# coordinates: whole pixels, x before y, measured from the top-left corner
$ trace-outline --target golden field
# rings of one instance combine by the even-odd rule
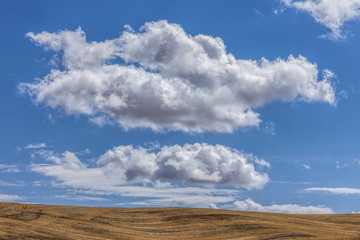
[[[360,239],[360,214],[334,215],[294,215],[235,211],[227,210],[191,208],[109,208],[62,206],[27,204],[11,203],[0,203],[0,239],[170,239],[277,239]]]

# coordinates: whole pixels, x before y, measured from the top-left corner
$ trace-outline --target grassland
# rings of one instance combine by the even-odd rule
[[[178,208],[105,208],[62,206],[40,205],[12,203],[0,203],[0,239],[148,239],[251,239],[360,239],[360,214],[338,215],[292,215],[268,213],[244,212],[212,209]]]

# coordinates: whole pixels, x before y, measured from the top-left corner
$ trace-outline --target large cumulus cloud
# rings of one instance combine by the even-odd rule
[[[87,186],[100,187],[113,186],[127,184],[133,182],[142,182],[146,180],[155,181],[173,181],[190,184],[211,185],[232,185],[250,189],[263,187],[269,180],[268,175],[255,169],[256,165],[260,169],[264,167],[269,167],[269,163],[254,156],[241,153],[236,150],[221,145],[195,144],[164,146],[157,153],[141,147],[125,146],[121,146],[115,147],[99,157],[97,161],[97,167],[88,167],[85,163],[81,162],[75,154],[71,152],[66,152],[59,156],[53,153],[45,152],[42,154],[53,163],[49,164],[33,164],[31,168],[34,171],[39,172],[59,180],[60,184],[77,188],[83,188]]]
[[[97,158],[95,162],[81,161],[75,153],[69,151],[59,154],[46,149],[35,149],[32,155],[35,161],[29,166],[32,171],[49,177],[53,186],[65,190],[65,194],[58,197],[83,199],[83,197],[94,200],[103,200],[107,195],[112,195],[132,198],[123,204],[141,206],[184,206],[207,207],[212,204],[225,204],[233,202],[243,193],[239,188],[244,188],[249,190],[262,188],[269,180],[268,174],[263,173],[264,168],[270,167],[269,163],[250,154],[245,154],[233,149],[220,145],[196,144],[165,146],[159,149],[148,149],[141,147],[135,147],[131,145],[114,147]],[[221,185],[231,185],[237,189],[218,187]]]
[[[116,177],[119,176],[128,180],[147,177],[155,179],[181,181],[193,184],[206,184],[237,185],[248,189],[255,188],[260,188],[270,180],[267,175],[256,171],[253,163],[260,165],[269,164],[251,155],[245,155],[233,149],[220,145],[212,145],[195,143],[182,146],[178,145],[163,147],[158,153],[151,153],[147,150],[143,148],[134,148],[131,146],[118,146],[101,156],[98,163],[104,165],[106,174]]]
[[[288,101],[323,102],[335,104],[334,90],[329,80],[333,74],[328,70],[324,70],[323,79],[318,79],[318,67],[302,56],[271,60],[263,59],[258,61],[238,59],[228,52],[222,39],[200,34],[195,36],[188,35],[178,24],[171,24],[164,20],[156,22],[148,22],[137,32],[126,30],[117,38],[100,42],[87,42],[85,33],[80,28],[74,31],[60,31],[56,33],[27,33],[28,37],[38,44],[52,51],[60,52],[62,57],[62,68],[52,70],[47,76],[33,83],[20,84],[21,89],[33,96],[36,103],[62,109],[69,115],[86,115],[94,122],[101,124],[110,121],[119,123],[123,128],[147,127],[157,130],[181,130],[191,132],[213,131],[222,132],[231,132],[240,127],[258,126],[261,120],[259,114],[254,111],[255,108],[275,100]]]

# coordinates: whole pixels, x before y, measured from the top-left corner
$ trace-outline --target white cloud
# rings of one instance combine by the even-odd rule
[[[268,175],[257,172],[250,161],[253,161],[259,165],[269,167],[269,163],[265,161],[249,155],[245,155],[235,150],[219,145],[211,146],[213,145],[201,144],[187,144],[183,146],[175,145],[169,147],[165,146],[157,153],[149,153],[145,148],[139,148],[135,149],[131,146],[120,146],[108,151],[100,157],[99,164],[103,164],[106,174],[115,177],[126,178],[126,180],[132,180],[138,178],[147,178],[180,181],[192,184],[213,184],[236,185],[249,189],[256,188],[260,188],[269,181]]]
[[[69,200],[84,201],[104,201],[108,200],[106,198],[98,197],[89,196],[79,195],[68,195],[64,194],[66,195],[56,195],[57,199],[58,198]]]
[[[4,186],[15,187],[25,186],[24,182],[22,182],[12,183],[1,180],[0,181],[0,186]]]
[[[322,188],[317,187],[313,188],[306,188],[305,191],[320,192],[324,192],[334,194],[360,194],[360,189],[352,188]]]
[[[274,123],[270,121],[271,122],[267,122],[262,125],[264,125],[263,127],[265,132],[274,136],[276,134],[275,125]]]
[[[211,209],[219,209],[216,204],[212,203],[209,205],[210,210]]]
[[[24,149],[28,150],[29,149],[37,149],[44,148],[46,147],[46,143],[37,143],[35,144],[26,144],[28,145],[24,146]]]
[[[333,32],[327,36],[334,39],[345,38],[342,28],[345,22],[352,20],[358,19],[360,16],[360,0],[303,0],[299,1],[289,0],[282,0],[287,6],[291,6],[308,13],[318,22],[329,28]]]
[[[195,187],[182,187],[174,186],[170,188],[162,188],[162,189],[151,187],[139,187],[135,189],[131,187],[126,189],[124,187],[120,187],[116,190],[121,191],[120,196],[136,197],[147,198],[142,201],[128,201],[125,203],[120,203],[116,205],[148,206],[173,206],[173,207],[181,205],[196,207],[208,208],[212,204],[222,204],[234,202],[239,195],[238,191],[229,190],[225,189],[205,188]]]
[[[306,164],[302,164],[302,166],[303,168],[308,170],[312,168],[310,166]]]
[[[38,34],[30,33],[26,35],[39,45],[56,52],[61,52],[64,70],[54,69],[46,76],[34,83],[22,83],[19,90],[29,93],[37,104],[44,104],[53,108],[60,108],[70,115],[87,115],[92,122],[103,125],[113,120],[126,129],[140,127],[149,127],[156,131],[167,130],[180,130],[194,132],[210,131],[231,132],[240,127],[258,126],[261,120],[259,114],[252,109],[277,100],[286,101],[325,102],[335,104],[334,90],[330,82],[332,75],[326,69],[322,80],[318,80],[318,70],[316,64],[311,63],[303,56],[296,57],[290,56],[286,59],[276,59],[271,61],[263,58],[259,61],[236,59],[231,53],[227,53],[222,39],[200,34],[195,36],[188,35],[178,24],[171,24],[166,21],[147,22],[138,33],[128,28],[117,38],[100,42],[87,42],[85,33],[79,28],[75,31],[62,31],[55,33],[42,32]]]
[[[122,184],[130,182],[141,182],[148,179],[155,180],[165,180],[185,182],[189,184],[234,185],[248,189],[259,188],[263,187],[269,180],[267,174],[256,171],[254,164],[260,167],[270,167],[269,163],[252,155],[247,154],[243,154],[236,150],[220,145],[212,145],[195,143],[191,144],[168,146],[164,146],[156,153],[141,147],[135,148],[131,145],[125,146],[119,146],[109,150],[98,159],[96,168],[90,168],[80,161],[74,153],[70,152],[64,152],[60,157],[51,152],[44,152],[38,153],[54,163],[50,164],[32,164],[33,170],[59,179],[67,185],[78,187],[82,187],[89,182],[94,182],[94,184],[101,184],[105,182],[115,184]]]
[[[23,200],[23,198],[17,195],[12,195],[4,194],[0,193],[0,202],[11,202]]]
[[[242,154],[236,150],[219,145],[213,145],[201,144],[187,144],[183,146],[178,145],[163,147],[156,152],[152,149],[146,149],[141,147],[135,148],[131,146],[118,146],[99,157],[95,167],[89,167],[72,152],[68,152],[58,155],[50,151],[39,151],[34,155],[40,158],[45,158],[49,163],[30,164],[31,170],[47,176],[53,179],[53,186],[65,189],[71,189],[82,195],[117,195],[125,197],[140,197],[146,199],[139,201],[125,203],[129,205],[141,205],[176,206],[181,205],[201,207],[207,207],[211,204],[221,204],[234,202],[240,194],[239,190],[217,189],[213,185],[234,185],[248,189],[261,188],[269,181],[267,174],[256,171],[256,165],[260,168],[269,167],[268,163],[251,155]],[[184,187],[183,183],[201,185],[202,187],[188,186]]]
[[[0,171],[5,172],[11,173],[14,172],[12,173],[20,172],[20,168],[19,170],[18,165],[12,165],[4,164],[0,164]]]
[[[330,208],[322,206],[302,206],[295,204],[276,205],[264,206],[260,204],[255,202],[251,199],[247,199],[243,201],[236,201],[234,204],[237,210],[246,211],[268,212],[282,213],[293,214],[332,214],[334,213]]]
[[[336,168],[338,169],[342,169],[347,167],[351,165],[351,163],[345,162],[346,163],[341,163],[338,161],[336,161]]]
[[[334,162],[336,163],[336,168],[340,170],[340,169],[344,169],[349,167],[360,166],[360,160],[359,160],[355,158],[351,161],[338,161]]]
[[[38,187],[46,186],[47,183],[43,183],[42,181],[37,180],[33,182],[32,185]]]

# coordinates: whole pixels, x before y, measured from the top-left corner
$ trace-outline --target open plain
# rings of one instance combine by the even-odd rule
[[[0,239],[180,239],[287,239],[360,239],[360,214],[332,215],[293,215],[269,213],[246,212],[226,210],[190,208],[110,208],[61,206],[11,203],[0,203]]]

